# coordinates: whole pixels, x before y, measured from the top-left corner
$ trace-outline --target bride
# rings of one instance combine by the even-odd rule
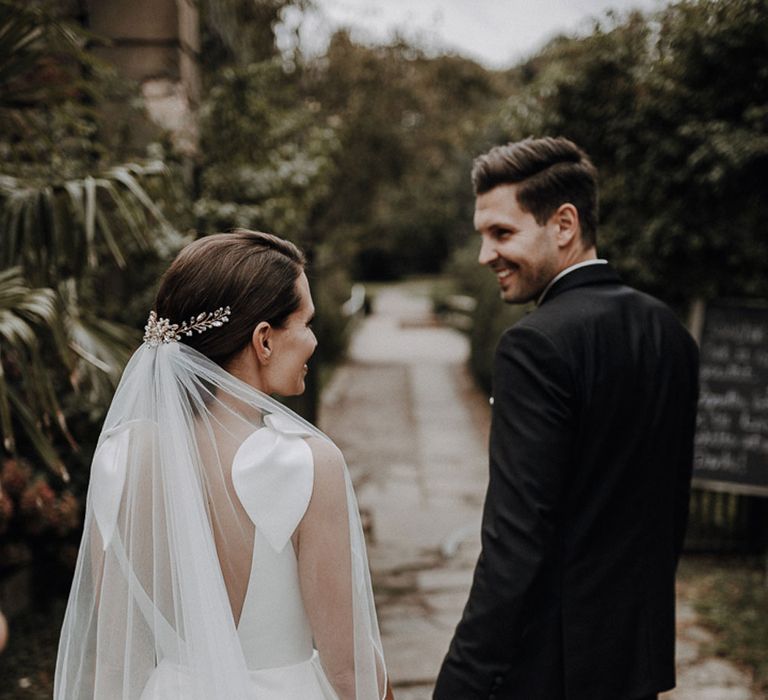
[[[127,365],[104,424],[92,465],[83,538],[60,640],[54,700],[379,700],[393,697],[386,676],[358,512],[343,457],[331,440],[268,395],[300,395],[316,341],[311,326],[314,309],[301,252],[290,242],[268,234],[242,230],[205,237],[185,247],[164,276],[139,349]]]

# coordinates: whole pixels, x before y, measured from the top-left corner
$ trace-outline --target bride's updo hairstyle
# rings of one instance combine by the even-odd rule
[[[183,248],[163,276],[155,303],[156,315],[178,325],[203,312],[212,312],[221,307],[230,307],[229,322],[220,327],[180,338],[182,342],[194,348],[223,367],[251,341],[253,331],[260,322],[267,321],[274,327],[280,327],[288,317],[299,308],[301,300],[296,289],[296,282],[306,263],[303,253],[291,242],[267,233],[238,229],[230,233],[213,234],[197,240]]]

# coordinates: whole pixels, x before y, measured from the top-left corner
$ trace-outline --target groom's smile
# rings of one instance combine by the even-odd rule
[[[496,275],[499,286],[501,291],[502,297],[507,289],[512,285],[514,281],[512,278],[514,274],[519,274],[519,267],[510,265],[500,260],[498,261],[502,264],[489,266]]]

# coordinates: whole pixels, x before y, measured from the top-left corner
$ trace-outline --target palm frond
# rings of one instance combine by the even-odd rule
[[[3,347],[28,351],[36,344],[36,331],[38,326],[52,324],[55,319],[55,293],[49,288],[34,289],[29,287],[24,279],[20,267],[0,270],[0,337],[3,341]]]
[[[42,429],[39,421],[29,409],[28,404],[17,390],[8,385],[7,389],[11,407],[32,447],[46,465],[66,482],[70,480],[69,473],[49,438]]]
[[[168,175],[167,167],[161,162],[156,161],[143,165],[132,163],[113,167],[106,173],[106,177],[121,183],[136,200],[141,204],[164,226],[171,226],[160,209],[139,183],[139,177],[151,175]]]
[[[81,302],[77,286],[77,280],[70,278],[59,285],[58,289],[62,305],[62,318],[68,346],[76,359],[72,365],[70,378],[73,385],[78,388],[87,387],[95,401],[104,400],[113,392],[121,372],[131,353],[140,340],[139,332],[135,329],[97,317],[86,309]]]
[[[5,228],[5,240],[0,245],[0,265],[11,266],[21,265],[36,282],[53,283],[61,270],[67,273],[93,269],[102,264],[105,253],[122,268],[132,249],[141,251],[154,250],[160,255],[165,254],[168,240],[177,240],[179,235],[142,185],[143,178],[169,176],[164,164],[153,161],[148,163],[131,163],[113,167],[98,176],[88,176],[52,183],[0,174],[0,218]]]
[[[56,323],[55,293],[50,289],[29,287],[19,267],[0,271],[0,425],[5,449],[12,452],[15,448],[15,441],[13,416],[19,417],[16,406],[21,399],[6,371],[6,365],[14,369],[16,374],[24,373],[26,403],[39,408],[42,415],[48,407],[55,413],[58,406],[51,400],[54,395],[50,379],[39,371],[43,365],[38,352],[38,338],[41,328],[52,328]],[[27,426],[27,421],[21,420],[22,427]],[[27,414],[36,414],[27,407]]]

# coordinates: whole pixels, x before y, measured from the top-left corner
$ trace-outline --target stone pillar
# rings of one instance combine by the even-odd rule
[[[197,133],[195,116],[201,95],[199,64],[200,43],[198,10],[192,0],[85,0],[89,30],[111,41],[109,46],[98,49],[98,54],[116,66],[120,73],[140,85],[150,119],[161,128],[170,132],[174,145],[180,153],[192,157],[196,152]]]

